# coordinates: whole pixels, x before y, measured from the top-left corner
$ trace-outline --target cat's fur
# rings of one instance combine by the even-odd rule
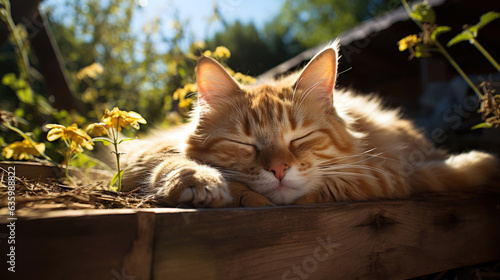
[[[200,207],[247,206],[312,203],[406,197],[417,192],[464,190],[476,187],[488,182],[497,170],[497,160],[492,155],[477,151],[456,155],[448,155],[442,150],[436,149],[410,121],[401,118],[398,110],[386,110],[381,107],[380,100],[374,97],[358,96],[350,92],[334,89],[337,73],[338,46],[334,43],[315,56],[302,71],[279,80],[252,86],[239,85],[216,61],[206,57],[200,59],[197,71],[198,101],[191,123],[182,132],[166,131],[131,144],[125,159],[124,185],[129,186],[142,185],[167,205],[175,206],[181,203],[188,203]]]

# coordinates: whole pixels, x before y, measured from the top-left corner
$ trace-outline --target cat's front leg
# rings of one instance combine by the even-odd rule
[[[231,207],[257,207],[276,206],[269,199],[262,195],[258,193],[253,191],[243,184],[236,182],[229,182],[229,188],[232,199],[232,202],[228,205]]]
[[[156,195],[159,202],[171,206],[177,206],[182,204],[186,204],[197,208],[216,207],[222,207],[226,206],[232,201],[227,183],[220,172],[216,169],[208,166],[202,165],[181,156],[174,156],[167,159],[153,169],[149,178],[149,186]]]

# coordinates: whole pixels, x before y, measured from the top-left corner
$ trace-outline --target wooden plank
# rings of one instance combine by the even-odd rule
[[[90,215],[82,215],[83,211],[60,211],[62,216],[36,219],[25,219],[21,218],[16,221],[16,274],[9,274],[3,263],[0,279],[123,279],[127,275],[134,275],[136,280],[141,279],[150,279],[152,249],[154,229],[154,213],[128,212],[121,212],[113,211],[102,214],[95,210],[89,211]],[[2,254],[6,252],[5,242],[2,242]],[[6,225],[1,225],[0,234],[6,229]],[[80,215],[71,214],[71,212],[78,212]],[[64,215],[69,212],[68,216]]]
[[[16,279],[133,279],[209,279],[403,279],[459,267],[492,261],[500,259],[500,193],[454,193],[430,195],[403,200],[244,209],[215,209],[199,210],[168,208],[154,209],[84,210],[42,212],[21,217],[16,222]],[[7,235],[6,221],[1,219],[0,236]],[[11,279],[5,268],[1,268],[0,279]],[[1,240],[0,251],[6,252],[6,243]]]
[[[33,162],[11,161],[0,161],[0,167],[6,171],[10,167],[15,167],[15,172],[17,177],[33,180],[38,180],[44,182],[49,179],[60,178],[64,178],[64,170],[60,167],[47,162],[43,163]],[[112,175],[112,173],[105,170],[76,168],[69,166],[69,175],[89,182],[110,179]],[[0,173],[2,172],[1,168]]]
[[[201,211],[190,214],[165,214],[157,216],[157,228],[153,271],[154,279],[319,279],[403,279],[459,267],[500,259],[500,195],[487,196],[455,194],[434,196],[401,201],[386,201],[359,203],[352,203],[246,210],[218,211]]]

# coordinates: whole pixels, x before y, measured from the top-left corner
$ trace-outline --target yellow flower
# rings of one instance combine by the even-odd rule
[[[223,46],[217,46],[213,55],[217,58],[229,58],[231,55],[230,50]]]
[[[2,153],[6,159],[13,158],[14,160],[31,159],[35,156],[40,156],[40,154],[37,150],[44,152],[45,150],[45,144],[39,143],[34,142],[36,149],[31,144],[26,138],[23,142],[18,141],[11,144],[3,149]]]
[[[78,128],[76,122],[70,126],[66,128],[65,126],[57,124],[49,124],[45,126],[52,129],[47,133],[47,140],[54,141],[60,138],[63,138],[63,140],[69,140],[76,145],[83,147],[89,150],[93,150],[93,142],[90,141],[91,137],[86,133],[82,130]]]
[[[90,134],[95,137],[105,135],[109,134],[108,133],[108,129],[111,127],[107,124],[102,122],[98,123],[94,123],[87,126],[87,132],[88,130]]]
[[[407,49],[412,48],[420,42],[421,40],[422,39],[418,38],[416,34],[411,34],[413,35],[409,35],[399,41],[398,42],[399,47],[399,51],[403,51]]]
[[[196,84],[191,83],[187,83],[183,88],[179,88],[174,92],[173,96],[174,100],[179,100],[179,104],[178,105],[181,110],[185,110],[187,111],[193,102],[193,99],[189,98],[186,98],[187,95],[196,92],[197,88]]]
[[[78,154],[83,152],[83,148],[74,141],[71,141],[70,147],[69,147],[71,152],[74,154],[76,153]]]
[[[115,106],[111,112],[107,108],[102,119],[102,123],[103,123],[110,127],[117,129],[121,131],[122,126],[124,128],[131,126],[136,129],[140,129],[139,123],[143,124],[147,123],[145,119],[139,114],[135,112],[131,111],[128,112],[120,110]]]
[[[191,46],[191,48],[195,49],[200,50],[206,47],[206,45],[204,41],[198,40],[194,42]]]
[[[103,73],[103,69],[104,70],[102,65],[96,62],[94,62],[94,63],[79,70],[76,74],[76,78],[79,80],[84,79],[82,78],[89,77],[95,79],[98,75]]]
[[[252,84],[256,82],[256,79],[253,77],[246,75],[243,74],[239,72],[238,72],[233,75],[233,76],[239,83],[244,84]]]
[[[207,50],[203,52],[203,56],[210,57],[212,56],[212,52],[209,50]]]

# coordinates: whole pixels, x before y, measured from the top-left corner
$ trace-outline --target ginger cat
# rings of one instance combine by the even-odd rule
[[[383,109],[376,97],[357,96],[347,91],[334,89],[337,73],[338,44],[334,43],[317,54],[302,71],[279,80],[250,86],[239,85],[214,59],[206,57],[200,59],[197,70],[198,102],[191,123],[182,130],[160,133],[130,144],[125,157],[124,184],[129,187],[141,185],[146,191],[154,193],[160,201],[169,206],[175,206],[184,203],[197,207],[228,207],[315,203],[407,197],[413,193],[467,190],[489,182],[497,170],[497,159],[492,155],[477,151],[449,156],[445,151],[435,148],[411,122],[400,118],[399,111]]]

